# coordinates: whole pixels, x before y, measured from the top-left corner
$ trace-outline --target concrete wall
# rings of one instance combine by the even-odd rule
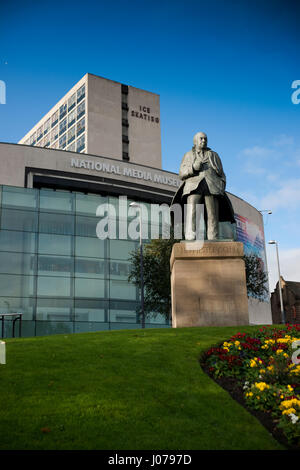
[[[122,136],[121,91],[121,84],[113,81],[98,77],[94,75],[88,74],[88,102],[87,115],[88,137],[87,154],[99,155],[110,158],[122,159]]]
[[[129,132],[129,149],[130,161],[142,164],[146,164],[158,168],[162,168],[161,155],[161,141],[160,118],[160,100],[158,95],[135,88],[129,86],[128,100],[129,112],[128,110]]]
[[[70,178],[74,178],[73,174],[76,174],[76,179],[80,179],[81,175],[89,175],[100,178],[104,177],[113,179],[119,182],[120,188],[124,182],[134,185],[137,184],[143,187],[150,192],[160,194],[160,190],[167,191],[171,193],[176,191],[180,182],[178,176],[174,173],[168,172],[154,168],[114,159],[110,159],[96,156],[46,148],[41,148],[18,144],[0,143],[0,184],[24,187],[25,175],[25,168],[31,167],[37,170],[33,172],[38,175],[38,168],[47,170],[50,175],[52,170],[70,173]]]

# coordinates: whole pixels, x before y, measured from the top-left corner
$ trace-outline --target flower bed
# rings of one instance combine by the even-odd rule
[[[212,348],[206,352],[203,361],[206,370],[213,378],[218,379],[226,378],[234,381],[242,393],[244,402],[249,409],[261,413],[265,413],[271,418],[275,428],[280,429],[290,445],[300,447],[300,364],[296,351],[300,349],[300,325],[287,325],[282,327],[262,327],[254,334],[238,333],[217,347]]]

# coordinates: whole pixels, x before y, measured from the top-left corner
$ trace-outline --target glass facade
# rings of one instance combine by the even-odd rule
[[[82,153],[86,151],[86,102],[85,98],[86,94],[86,85],[84,84],[67,100],[60,106],[58,110],[54,112],[52,116],[45,121],[23,144],[42,147],[49,147],[55,149],[60,149]]]
[[[139,242],[128,239],[102,240],[96,237],[96,228],[100,218],[95,215],[98,204],[109,203],[115,207],[118,216],[118,197],[45,189],[33,189],[8,186],[0,186],[0,312],[5,313],[23,312],[22,329],[22,336],[29,336],[59,333],[68,333],[126,328],[141,328],[136,312],[140,299],[139,289],[127,281],[130,265],[128,259],[130,252],[138,247]],[[161,315],[146,320],[146,326],[169,327]],[[6,321],[6,336],[11,335],[11,322]]]

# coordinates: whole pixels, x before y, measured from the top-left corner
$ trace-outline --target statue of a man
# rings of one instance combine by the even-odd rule
[[[207,240],[213,240],[218,239],[218,227],[219,221],[229,221],[235,224],[233,209],[230,201],[225,192],[226,181],[226,177],[224,173],[221,160],[218,154],[207,147],[207,138],[206,134],[202,132],[198,132],[193,139],[194,144],[191,150],[186,153],[182,160],[179,172],[179,177],[183,182],[173,199],[172,204],[179,203],[182,205],[186,204],[187,208],[185,230],[185,239],[190,241],[196,239],[196,205],[204,203],[205,207],[205,214],[207,230]]]

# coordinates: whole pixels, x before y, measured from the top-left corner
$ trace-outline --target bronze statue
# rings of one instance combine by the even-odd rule
[[[235,224],[234,212],[230,201],[225,192],[226,181],[226,177],[224,173],[221,160],[218,154],[207,147],[207,136],[204,132],[199,132],[194,136],[192,149],[185,154],[182,160],[179,172],[179,177],[183,182],[173,199],[172,204],[178,203],[183,206],[186,204],[185,240],[191,241],[196,239],[196,205],[204,202],[205,208],[205,216],[207,231],[207,240],[218,240],[218,225],[220,221],[229,221]]]

